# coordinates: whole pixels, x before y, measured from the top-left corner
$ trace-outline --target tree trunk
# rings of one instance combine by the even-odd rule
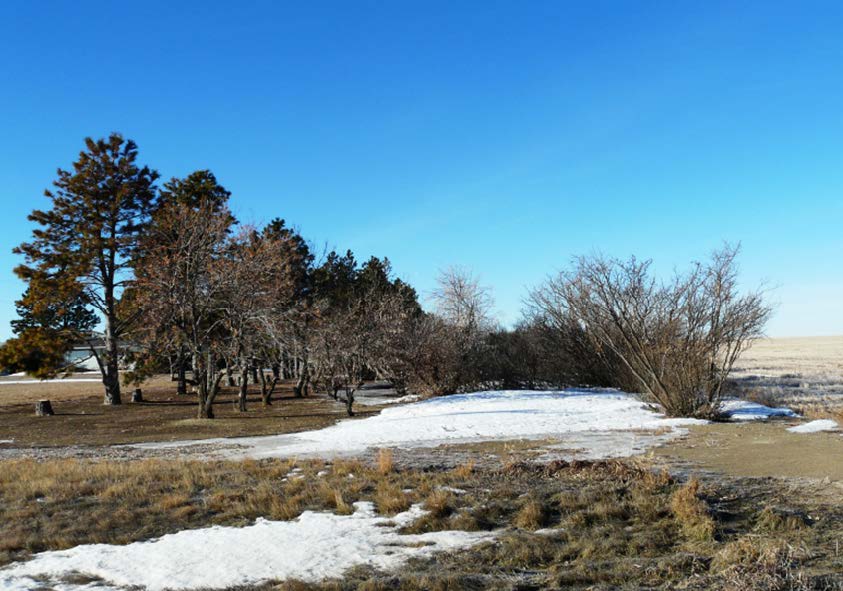
[[[249,369],[244,359],[241,363],[241,370],[239,390],[237,405],[237,410],[240,412],[246,412],[247,408],[247,394],[249,379]]]
[[[203,393],[204,388],[200,388],[199,397],[199,401],[198,418],[203,419],[213,419],[214,417],[213,408],[212,403],[209,403],[209,398],[207,394]]]
[[[119,351],[117,338],[113,335],[113,323],[114,319],[106,317],[106,324],[104,334],[105,357],[103,367],[103,383],[105,390],[104,404],[109,405],[120,405],[122,401],[120,389],[118,364],[119,358]]]
[[[196,382],[198,397],[198,418],[203,419],[214,419],[213,405],[215,398],[219,391],[224,372],[217,370],[217,366],[216,359],[213,353],[208,350],[203,353],[201,352],[195,356],[194,369],[194,381]]]
[[[177,395],[187,395],[186,366],[186,357],[183,352],[180,352],[177,361],[178,364],[177,369]]]
[[[259,372],[260,385],[261,389],[261,396],[263,405],[266,406],[270,405],[268,398],[269,383],[263,370]]]
[[[354,393],[355,389],[346,385],[346,401],[345,399],[347,413],[350,418],[354,416],[353,406],[354,400]]]

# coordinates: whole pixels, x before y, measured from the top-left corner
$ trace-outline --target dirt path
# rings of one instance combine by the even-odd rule
[[[803,434],[787,432],[787,427],[797,423],[790,421],[772,421],[742,424],[724,423],[692,427],[688,436],[669,443],[655,450],[655,455],[672,461],[689,462],[704,469],[736,476],[824,479],[843,484],[843,434],[831,432]]]

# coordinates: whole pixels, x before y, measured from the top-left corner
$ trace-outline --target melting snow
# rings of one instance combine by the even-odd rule
[[[560,391],[492,391],[442,397],[385,409],[378,415],[360,420],[349,420],[321,430],[276,436],[177,442],[134,444],[135,447],[159,449],[198,444],[225,444],[232,447],[224,452],[227,456],[259,458],[310,455],[326,456],[358,453],[375,447],[397,447],[402,448],[431,447],[446,443],[510,439],[572,438],[577,447],[594,448],[588,457],[620,457],[643,451],[640,438],[630,436],[629,431],[659,431],[661,439],[683,433],[678,427],[705,423],[695,419],[669,419],[654,411],[634,396],[614,390],[571,389]]]
[[[180,532],[149,541],[133,543],[125,546],[101,544],[79,546],[68,550],[40,553],[27,562],[16,563],[0,570],[0,589],[7,591],[25,591],[50,585],[63,591],[113,591],[139,587],[151,591],[202,589],[216,589],[259,584],[269,581],[291,579],[317,581],[330,577],[338,577],[353,566],[366,565],[385,570],[395,569],[410,557],[425,557],[437,552],[465,548],[493,537],[489,532],[445,531],[414,535],[400,535],[397,530],[425,514],[418,505],[392,518],[378,517],[371,502],[355,503],[356,512],[349,516],[307,511],[294,521],[268,521],[260,518],[253,525],[241,528],[220,526]],[[103,583],[74,583],[67,580],[72,573],[100,579]]]
[[[832,431],[837,429],[838,425],[834,420],[826,419],[816,420],[788,428],[787,430],[794,433],[813,433],[827,431]]]
[[[734,399],[723,400],[721,407],[721,411],[727,416],[735,420],[764,420],[774,417],[799,417],[794,411],[788,408],[773,408],[757,403],[744,400]]]

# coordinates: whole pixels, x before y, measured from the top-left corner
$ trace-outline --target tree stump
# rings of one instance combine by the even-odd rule
[[[53,416],[54,412],[52,408],[50,400],[39,400],[36,404],[36,416]]]
[[[139,387],[132,392],[131,402],[134,403],[138,403],[143,402],[142,390]]]

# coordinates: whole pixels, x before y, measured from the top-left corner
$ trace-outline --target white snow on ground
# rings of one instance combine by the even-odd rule
[[[398,397],[392,396],[374,396],[370,395],[368,396],[355,398],[355,403],[365,406],[385,405],[396,404],[404,404],[420,401],[420,396],[416,395],[406,395]]]
[[[269,581],[291,579],[317,581],[330,577],[338,577],[353,566],[366,565],[385,570],[394,570],[410,557],[425,557],[437,552],[465,548],[495,536],[489,532],[444,531],[415,535],[401,535],[396,531],[426,513],[417,505],[393,518],[378,517],[371,502],[355,503],[356,512],[350,516],[308,511],[292,522],[260,520],[247,527],[214,527],[180,532],[149,541],[133,543],[125,546],[104,544],[84,545],[67,550],[40,553],[28,562],[16,563],[0,570],[0,589],[7,591],[24,591],[55,586],[63,591],[110,591],[138,587],[151,591],[199,589],[217,589],[261,584]],[[104,584],[61,582],[72,572],[101,579]]]
[[[10,380],[0,379],[0,385],[21,385],[44,384],[69,383],[96,383],[101,382],[101,379],[89,378],[67,378],[65,379],[57,379],[39,380],[35,379],[23,380]]]
[[[794,433],[812,433],[837,430],[839,425],[833,420],[825,419],[811,421],[797,426],[789,427],[787,430]]]
[[[721,407],[721,411],[727,416],[735,420],[764,420],[774,417],[799,417],[794,411],[788,408],[773,408],[757,403],[744,400],[734,399],[723,400]]]
[[[370,448],[385,447],[411,448],[436,446],[441,444],[489,440],[561,438],[577,436],[577,444],[599,443],[599,451],[588,457],[621,457],[629,454],[629,431],[655,431],[682,434],[678,427],[705,423],[694,419],[668,419],[652,410],[634,396],[614,390],[585,390],[571,389],[562,391],[494,391],[448,396],[385,409],[378,415],[366,419],[345,421],[324,429],[288,435],[178,442],[135,444],[134,447],[159,449],[211,443],[226,444],[233,447],[223,453],[228,456],[260,458],[305,455],[327,456],[358,453]]]

